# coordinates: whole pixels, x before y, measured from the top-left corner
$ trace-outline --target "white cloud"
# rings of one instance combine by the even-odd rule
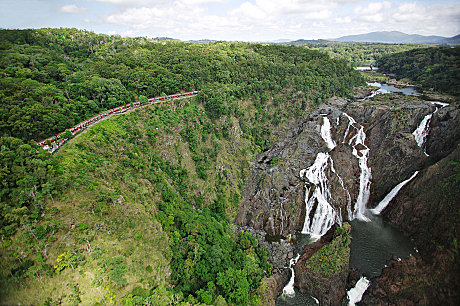
[[[360,5],[356,7],[354,11],[356,14],[363,15],[375,15],[381,12],[382,10],[391,8],[391,3],[387,1],[383,1],[385,2],[375,2],[371,3],[364,7],[360,6]]]
[[[224,1],[226,0],[181,0],[179,1],[187,5],[195,5],[211,3],[219,3]]]
[[[436,34],[435,29],[445,32],[460,31],[460,5],[428,5],[424,2],[412,3],[398,3],[394,0],[388,1],[369,2],[361,0],[248,0],[238,3],[228,0],[96,0],[118,6],[119,10],[103,18],[104,22],[121,26],[121,35],[133,35],[138,34],[156,36],[171,36],[183,39],[207,38],[216,39],[251,40],[271,40],[279,38],[328,38],[374,31],[389,30],[398,30],[409,33]],[[219,5],[213,5],[211,11],[208,3],[225,2],[222,6],[226,9],[219,10]],[[431,33],[419,33],[425,31]]]
[[[322,10],[315,12],[308,13],[304,15],[305,17],[305,18],[314,20],[317,19],[328,19],[332,16],[332,12],[329,10],[323,9],[325,10]]]
[[[59,8],[58,11],[62,13],[72,13],[70,14],[82,13],[86,11],[87,9],[88,8],[80,7],[76,7],[78,6],[71,4],[73,5],[66,5]]]
[[[400,22],[427,21],[434,20],[432,21],[445,22],[446,20],[450,20],[460,22],[460,4],[448,5],[436,5],[426,6],[420,5],[416,3],[404,3],[400,5],[392,16],[395,21]]]
[[[117,6],[124,7],[131,7],[141,5],[145,5],[153,2],[155,1],[149,0],[95,0],[99,2],[109,3]]]
[[[422,6],[420,6],[415,3],[404,3],[399,6],[396,11],[393,15],[394,20],[398,22],[414,21],[421,20],[425,18],[431,18],[430,14],[427,14],[426,8]]]
[[[240,7],[232,11],[231,10],[231,15],[236,16],[243,16],[248,17],[254,19],[264,19],[268,17],[269,17],[266,10],[257,5],[255,5],[249,2],[243,2]]]
[[[346,16],[344,17],[339,17],[334,20],[338,23],[350,23],[352,22],[352,18],[350,16]]]

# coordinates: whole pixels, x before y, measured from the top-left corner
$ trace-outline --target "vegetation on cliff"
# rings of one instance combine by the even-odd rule
[[[271,274],[265,251],[249,233],[236,233],[230,221],[238,206],[250,163],[256,153],[266,149],[276,138],[277,133],[307,110],[333,94],[344,95],[354,86],[362,83],[362,78],[342,61],[335,61],[321,53],[293,47],[238,43],[195,44],[153,41],[143,38],[124,38],[68,29],[56,30],[45,29],[34,31],[1,31],[1,38],[1,140],[2,183],[1,204],[1,297],[8,303],[81,303],[170,304],[186,302],[250,304],[259,301],[255,293],[262,277]],[[141,96],[152,96],[201,89],[197,98],[144,107],[101,122],[65,145],[53,156],[28,141],[43,138],[107,108],[131,102]]]
[[[333,58],[341,59],[345,60],[355,66],[363,66],[376,65],[377,60],[381,58],[382,56],[399,52],[402,52],[418,48],[426,47],[426,45],[420,44],[397,44],[375,43],[343,42],[321,41],[312,41],[298,40],[298,41],[286,43],[290,45],[303,46],[312,50],[317,50],[328,54]]]
[[[332,241],[324,246],[317,252],[312,255],[307,261],[303,263],[303,267],[306,271],[306,273],[319,274],[323,277],[327,277],[327,275],[331,275],[342,272],[347,269],[349,260],[350,252],[349,243],[350,245],[350,233],[351,227],[349,223],[344,223],[342,227],[337,227],[334,234],[335,236]]]
[[[419,84],[424,88],[447,93],[460,98],[460,47],[435,47],[431,48],[416,49],[404,52],[386,55],[378,59],[377,62],[381,72],[394,74],[399,78],[407,78]]]
[[[330,305],[339,305],[345,293],[346,282],[349,270],[350,246],[350,234],[351,228],[350,224],[345,222],[342,226],[333,226],[320,240],[313,244],[305,247],[305,252],[295,266],[295,284],[301,292],[306,292],[318,298],[321,304]]]

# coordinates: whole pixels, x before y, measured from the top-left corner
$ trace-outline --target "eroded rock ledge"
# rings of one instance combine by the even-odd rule
[[[305,247],[304,252],[295,266],[295,286],[303,293],[307,293],[313,295],[319,300],[321,305],[339,305],[345,295],[345,290],[349,273],[350,239],[350,231],[351,227],[348,223],[344,223],[342,227],[334,226],[318,241]]]

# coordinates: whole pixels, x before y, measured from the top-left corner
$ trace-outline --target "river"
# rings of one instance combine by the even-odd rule
[[[361,221],[358,218],[350,222],[351,226],[350,267],[358,270],[370,279],[379,275],[386,264],[393,256],[403,259],[417,251],[411,240],[403,235],[402,232],[385,222],[381,216],[377,215],[372,215],[369,222]],[[317,299],[308,294],[302,294],[295,288],[295,295],[289,296],[282,294],[276,299],[276,305],[282,306],[289,305],[318,305]],[[380,87],[378,92],[383,94],[394,92],[400,92],[405,95],[418,96],[417,91],[412,87],[397,88],[390,85],[378,83],[367,83],[368,86]],[[301,253],[304,246],[311,243],[316,240],[312,236],[298,233],[295,243],[295,251]]]
[[[392,85],[384,84],[386,83],[383,84],[376,82],[371,83],[367,82],[366,84],[369,86],[378,87],[380,88],[376,91],[379,93],[383,93],[382,94],[399,92],[405,94],[405,95],[418,96],[418,92],[414,89],[416,88],[410,86],[406,87],[398,88]]]

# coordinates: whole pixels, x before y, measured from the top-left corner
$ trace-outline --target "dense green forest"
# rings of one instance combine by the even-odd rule
[[[101,111],[134,101],[141,95],[150,97],[182,91],[201,90],[209,88],[215,84],[229,96],[239,99],[248,97],[253,93],[257,93],[256,99],[264,99],[264,94],[278,92],[284,88],[291,88],[302,92],[306,100],[316,101],[332,94],[346,94],[349,79],[358,82],[357,76],[350,76],[344,79],[344,74],[348,69],[344,63],[331,63],[325,55],[315,52],[308,52],[295,47],[269,46],[253,44],[219,42],[212,44],[195,44],[176,42],[158,42],[143,38],[123,38],[119,36],[97,35],[93,33],[71,29],[54,30],[43,29],[32,31],[0,31],[0,80],[1,118],[0,135],[17,137],[25,140],[46,138]]]
[[[378,65],[382,72],[394,74],[399,78],[406,78],[415,82],[424,88],[448,93],[460,98],[460,47],[438,47],[434,48],[415,49],[410,51],[397,53],[384,56],[377,61]]]
[[[389,54],[406,51],[418,48],[426,47],[426,45],[416,44],[395,44],[373,43],[343,42],[335,42],[323,40],[313,41],[300,40],[288,43],[288,45],[303,46],[309,49],[326,53],[333,58],[342,59],[350,63],[354,66],[361,66],[376,65],[377,60],[383,56]]]
[[[0,32],[0,137],[0,206],[1,264],[0,297],[5,303],[86,304],[165,305],[185,303],[261,304],[260,297],[256,293],[262,279],[271,273],[265,251],[251,234],[236,230],[231,222],[241,199],[241,194],[254,156],[272,144],[287,125],[332,95],[345,96],[354,86],[363,84],[363,78],[344,61],[331,59],[326,54],[292,46],[218,42],[207,44],[156,41],[143,38],[125,38],[69,29],[18,30]],[[148,106],[104,121],[73,139],[53,155],[40,149],[32,141],[47,137],[103,110],[132,102],[142,96],[149,97],[189,90],[201,90],[196,98]]]

